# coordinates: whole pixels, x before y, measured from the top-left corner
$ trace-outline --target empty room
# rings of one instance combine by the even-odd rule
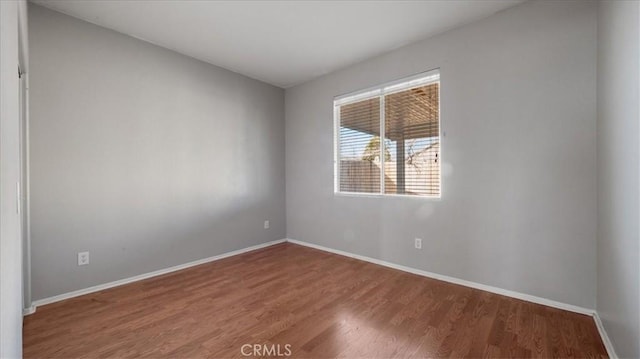
[[[211,0],[0,0],[0,358],[640,358],[640,0],[215,1]]]

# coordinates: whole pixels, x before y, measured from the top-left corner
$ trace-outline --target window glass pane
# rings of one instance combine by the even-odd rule
[[[399,194],[440,196],[440,150],[439,127],[439,82],[427,85],[391,94],[385,96],[385,145],[390,155],[390,160],[385,163],[385,194]]]
[[[380,118],[380,98],[375,98],[354,103],[340,106],[339,159],[339,191],[344,192],[380,193],[380,157],[381,149],[379,136],[381,127]]]
[[[336,98],[335,103],[339,125],[335,136],[338,142],[336,168],[336,191],[341,192],[439,197],[441,193],[441,154],[439,106],[439,72],[435,70],[368,90]],[[384,182],[380,183],[383,175]]]

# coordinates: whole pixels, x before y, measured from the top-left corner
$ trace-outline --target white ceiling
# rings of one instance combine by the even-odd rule
[[[34,2],[67,14],[150,42],[250,77],[281,87],[286,88],[433,35],[487,16],[519,3],[524,0],[363,1],[222,1],[134,0],[126,1],[104,0],[35,0]]]

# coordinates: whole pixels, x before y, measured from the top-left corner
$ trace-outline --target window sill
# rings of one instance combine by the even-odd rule
[[[441,201],[443,197],[429,196],[411,195],[389,194],[364,193],[346,192],[334,192],[334,196],[339,197],[349,197],[372,198],[397,199],[410,199],[414,200],[435,201]]]

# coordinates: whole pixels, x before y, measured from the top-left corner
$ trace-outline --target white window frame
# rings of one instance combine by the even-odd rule
[[[443,136],[441,112],[441,98],[440,94],[441,90],[440,69],[439,68],[424,72],[380,85],[334,97],[333,105],[334,123],[334,195],[341,196],[370,197],[393,197],[412,198],[424,200],[440,200],[443,194],[442,181],[443,174],[442,169]],[[439,104],[438,108],[439,112],[438,117],[438,137],[440,145],[440,154],[438,162],[439,175],[439,195],[423,195],[389,194],[385,193],[385,184],[384,177],[385,159],[383,154],[385,149],[385,96],[390,94],[433,83],[438,83],[438,98]],[[380,149],[381,153],[380,158],[381,165],[380,172],[380,193],[350,192],[340,191],[340,106],[341,106],[374,98],[380,98]]]

